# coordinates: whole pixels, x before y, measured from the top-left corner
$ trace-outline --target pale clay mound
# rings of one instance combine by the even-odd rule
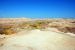
[[[75,37],[74,37],[64,34],[53,31],[44,31],[36,30],[32,30],[30,31],[26,31],[28,32],[24,31],[18,33],[18,34],[7,36],[7,38],[6,38],[2,41],[0,41],[1,43],[5,43],[3,44],[1,44],[0,49],[1,50],[75,50]]]

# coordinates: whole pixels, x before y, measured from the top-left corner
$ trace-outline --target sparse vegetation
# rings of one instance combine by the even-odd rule
[[[49,20],[46,19],[44,20],[34,20],[28,21],[22,22],[24,21],[20,22],[16,23],[18,22],[12,22],[11,20],[11,23],[6,23],[8,24],[2,23],[0,23],[0,34],[12,34],[19,31],[20,28],[21,29],[25,30],[28,29],[43,29],[51,27],[56,28],[60,31],[63,32],[70,32],[75,33],[75,19],[47,19]],[[17,29],[18,27],[19,29]]]

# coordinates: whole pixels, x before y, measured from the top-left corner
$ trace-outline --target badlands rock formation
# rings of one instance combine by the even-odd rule
[[[40,20],[42,19],[38,20],[37,19],[35,20],[31,20],[33,19],[28,20],[28,21],[24,19],[24,20],[21,21],[21,19],[9,19],[11,20],[5,19],[1,19],[0,21],[3,21],[1,22],[0,23],[0,50],[75,50],[75,19],[46,19]],[[9,20],[5,22],[4,20]]]
[[[51,31],[44,31],[36,30],[32,30],[30,31],[22,31],[17,34],[12,35],[8,36],[5,36],[4,40],[3,38],[2,40],[2,44],[0,44],[0,50],[75,50],[75,37],[73,37],[69,35],[61,33],[59,33]],[[1,42],[1,41],[0,40],[0,42]]]

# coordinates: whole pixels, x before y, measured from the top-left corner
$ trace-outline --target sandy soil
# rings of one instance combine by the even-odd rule
[[[59,33],[54,31],[42,31],[35,29],[37,30],[26,31],[22,31],[16,34],[10,35],[11,36],[6,36],[6,39],[3,35],[2,38],[0,35],[0,50],[75,50],[75,37],[73,37],[63,33]],[[3,37],[4,37],[4,38],[3,39]]]

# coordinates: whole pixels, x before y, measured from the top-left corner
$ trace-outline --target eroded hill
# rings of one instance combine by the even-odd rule
[[[10,19],[3,18],[5,19],[0,19],[0,34],[11,34],[24,30],[30,30],[35,29],[46,30],[48,28],[55,28],[62,32],[68,32],[75,33],[75,19],[35,19],[37,20],[33,19],[22,19],[18,18],[20,19],[16,18],[18,19],[13,18],[15,19],[11,18],[12,19],[8,18]]]

